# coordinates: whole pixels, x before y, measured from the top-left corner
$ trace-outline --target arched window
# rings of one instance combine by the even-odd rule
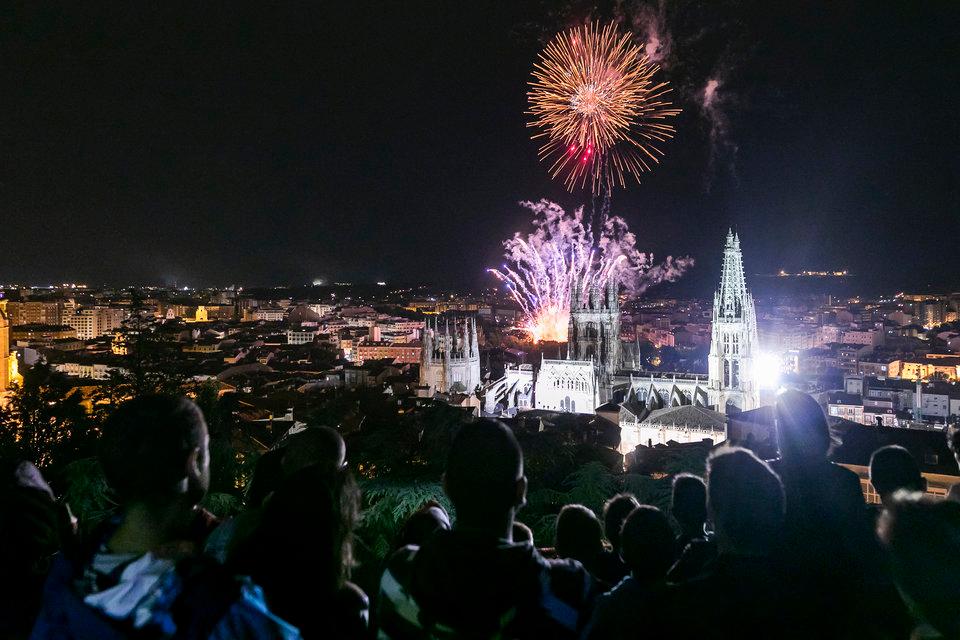
[[[730,364],[728,360],[724,359],[723,364],[723,387],[730,387]]]

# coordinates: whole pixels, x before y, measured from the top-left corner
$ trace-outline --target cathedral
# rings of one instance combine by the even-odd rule
[[[753,369],[758,347],[756,320],[753,299],[746,286],[739,237],[731,231],[727,234],[719,287],[714,297],[708,374],[652,373],[638,370],[635,362],[625,362],[620,337],[620,312],[616,285],[611,283],[603,290],[592,284],[586,292],[583,283],[575,279],[572,284],[567,356],[564,360],[542,360],[533,385],[532,402],[530,398],[529,371],[522,381],[518,370],[508,370],[504,378],[491,384],[485,399],[484,412],[510,415],[528,408],[593,414],[598,406],[620,405],[622,440],[628,443],[639,442],[643,423],[658,420],[659,439],[686,439],[682,434],[669,433],[667,410],[685,405],[700,409],[698,415],[713,431],[722,421],[722,414],[750,410],[759,406],[759,388]],[[703,433],[695,428],[688,437],[702,440]],[[514,391],[522,387],[527,393],[519,394]],[[687,418],[697,412],[686,411]]]
[[[588,292],[584,291],[583,282],[574,277],[571,287],[567,361],[593,362],[596,373],[599,402],[604,403],[613,400],[613,377],[622,367],[622,353],[620,335],[620,311],[617,284],[611,280],[602,293],[600,287],[593,283]]]
[[[479,348],[477,334],[476,319],[471,317],[428,320],[424,330],[420,372],[420,386],[426,388],[428,397],[437,393],[459,393],[472,394],[481,384]]]

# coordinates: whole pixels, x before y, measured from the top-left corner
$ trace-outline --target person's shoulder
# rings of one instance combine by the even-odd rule
[[[839,478],[848,483],[855,482],[859,485],[860,479],[858,475],[853,471],[835,462],[831,462],[830,467],[835,477]]]
[[[579,561],[572,559],[540,559],[543,577],[541,581],[545,589],[545,597],[554,597],[575,608],[581,608],[600,593],[596,590],[596,584],[588,571],[583,567]]]
[[[338,609],[348,614],[364,612],[369,609],[370,602],[366,593],[358,586],[351,582],[345,582],[343,586],[338,591],[335,598]]]
[[[376,615],[378,627],[378,637],[387,638],[415,638],[426,637],[420,622],[420,608],[410,590],[414,564],[419,548],[412,545],[398,549],[390,556],[380,581]]]
[[[862,493],[861,480],[857,473],[847,468],[836,463],[830,463],[830,468],[836,483],[849,493],[858,496],[862,499]]]
[[[238,596],[234,599],[225,613],[219,617],[211,632],[198,634],[192,637],[216,640],[252,640],[256,639],[275,640],[299,640],[301,635],[298,629],[272,613],[267,606],[262,590],[248,580],[243,580],[240,585]],[[186,637],[191,637],[188,633]]]
[[[301,637],[297,629],[271,612],[260,588],[247,578],[237,576],[226,567],[209,558],[195,557],[180,561],[177,566],[177,573],[182,583],[171,610],[179,635],[191,638],[260,638],[290,640]]]
[[[391,554],[387,560],[384,574],[384,578],[388,574],[392,575],[397,581],[406,584],[410,579],[420,550],[418,546],[414,545],[408,545],[398,549]]]

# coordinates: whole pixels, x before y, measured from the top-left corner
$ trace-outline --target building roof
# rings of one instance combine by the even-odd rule
[[[670,425],[679,425],[712,429],[722,431],[726,429],[726,418],[722,413],[699,406],[689,405],[684,405],[654,410],[644,419],[643,424]]]

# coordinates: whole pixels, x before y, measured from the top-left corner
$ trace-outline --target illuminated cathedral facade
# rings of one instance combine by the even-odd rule
[[[641,371],[639,362],[624,357],[620,335],[620,311],[616,285],[611,283],[603,289],[574,280],[571,289],[571,305],[566,359],[542,360],[534,378],[532,402],[530,396],[530,372],[508,369],[504,378],[490,385],[484,408],[485,413],[509,414],[528,408],[594,414],[597,407],[609,403],[620,403],[622,441],[629,444],[639,444],[640,424],[655,412],[675,407],[692,406],[718,414],[749,410],[759,407],[759,386],[754,374],[754,363],[758,355],[757,327],[753,298],[746,286],[739,237],[731,231],[727,236],[719,285],[714,298],[712,334],[708,374],[653,373]],[[515,392],[521,387],[527,390],[523,395]]]
[[[432,396],[436,393],[459,393],[472,394],[481,384],[480,361],[476,319],[471,317],[453,318],[437,318],[427,321],[424,331],[420,370],[420,386],[425,389],[426,395]]]

